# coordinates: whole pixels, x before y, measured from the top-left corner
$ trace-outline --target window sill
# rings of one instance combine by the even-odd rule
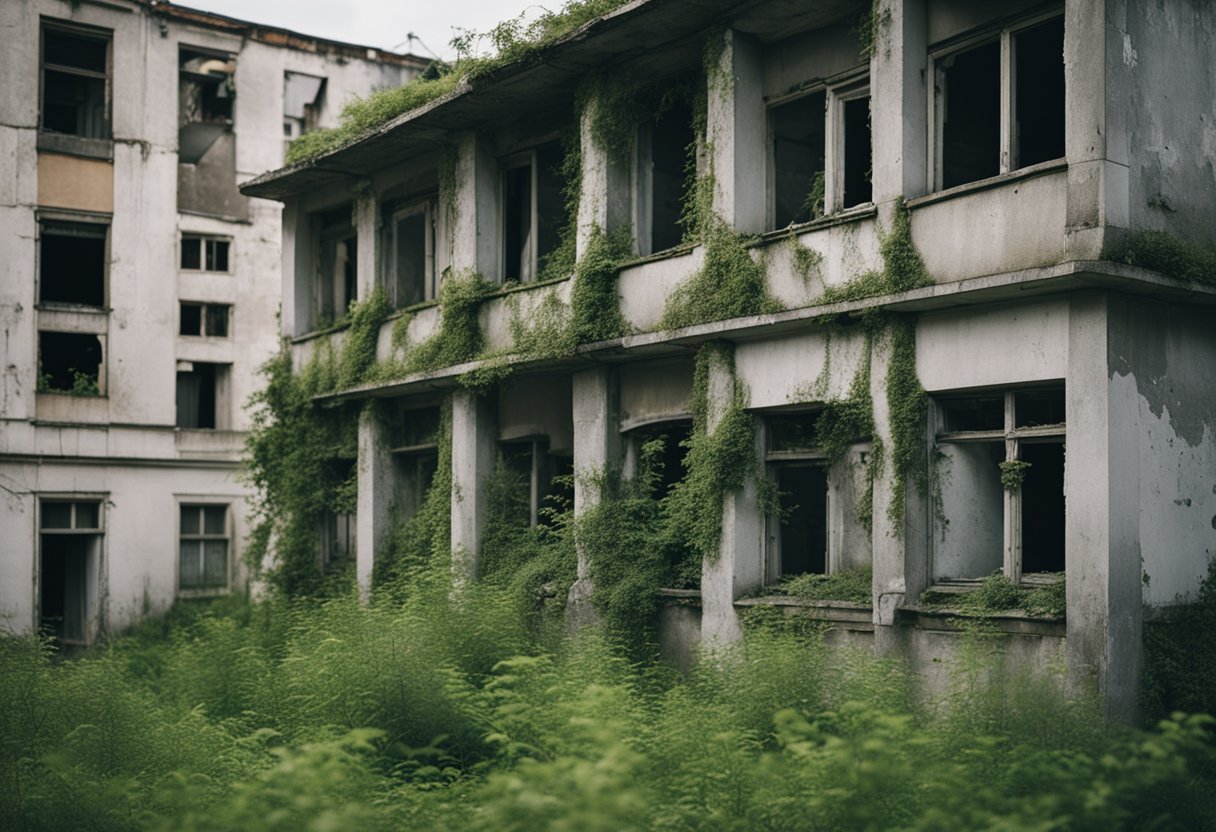
[[[109,138],[93,138],[49,132],[39,131],[37,135],[36,146],[37,150],[108,161],[113,161],[113,140]]]
[[[223,587],[200,589],[179,589],[177,592],[177,598],[183,600],[195,600],[222,597],[231,594],[231,587],[225,586]]]
[[[785,616],[800,616],[841,625],[849,629],[864,631],[873,631],[873,610],[870,605],[847,601],[829,600],[809,600],[787,595],[769,594],[736,600],[734,604],[735,608],[741,611],[764,607],[779,609]]]
[[[662,603],[669,606],[701,606],[702,601],[700,589],[659,588],[657,593]]]
[[[860,205],[832,213],[816,219],[764,232],[753,245],[760,245],[783,240],[791,236],[853,223],[877,216],[877,207],[872,203],[865,203]]]
[[[918,605],[908,605],[897,608],[897,623],[908,625],[921,630],[945,632],[964,632],[970,630],[974,623],[983,622],[1001,633],[1021,635],[1064,637],[1066,633],[1066,619],[1062,617],[1040,616],[1017,610],[988,613],[982,613],[922,607]]]
[[[34,306],[38,312],[62,312],[103,316],[109,315],[113,310],[108,307],[103,307],[86,304],[79,304],[59,302],[40,302]]]
[[[347,330],[352,322],[348,319],[331,325],[310,330],[290,338],[290,343],[294,345],[306,343],[324,336],[330,335]]]
[[[103,400],[108,397],[100,393],[95,394],[89,393],[76,393],[66,390],[44,389],[38,389],[35,393],[39,396],[51,396],[82,400]]]
[[[911,198],[906,201],[907,208],[912,209],[980,191],[991,189],[1067,169],[1068,165],[1066,159],[1060,158],[968,183],[963,184],[922,196]]]

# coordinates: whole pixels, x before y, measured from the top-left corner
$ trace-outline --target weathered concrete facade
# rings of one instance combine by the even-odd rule
[[[90,642],[101,630],[122,628],[148,612],[164,610],[176,598],[242,589],[247,487],[238,478],[247,418],[243,405],[260,386],[257,369],[277,349],[281,223],[278,205],[239,194],[238,183],[283,162],[286,131],[333,123],[348,98],[409,80],[424,66],[421,60],[322,40],[161,3],[19,0],[0,7],[5,43],[0,59],[0,233],[5,257],[0,265],[0,358],[0,628],[25,633],[45,624],[69,642]]]
[[[434,274],[472,268],[494,282],[527,274],[510,265],[520,247],[508,218],[512,169],[571,124],[580,134],[582,176],[577,239],[580,258],[599,229],[632,228],[635,250],[618,275],[619,308],[629,333],[552,360],[523,356],[515,379],[567,377],[567,422],[528,427],[549,437],[572,426],[575,474],[630,465],[631,438],[648,425],[678,426],[689,420],[693,351],[708,341],[732,343],[735,365],[709,368],[709,429],[739,389],[758,427],[756,457],[765,475],[825,505],[811,523],[819,560],[807,568],[782,566],[783,527],[764,514],[754,481],[723,500],[721,551],[706,557],[699,594],[679,597],[665,617],[667,653],[695,633],[702,644],[738,637],[741,611],[783,574],[873,566],[872,605],[780,603],[834,623],[838,639],[906,653],[929,672],[960,643],[958,627],[917,603],[927,589],[965,590],[993,571],[1030,585],[1040,573],[1066,572],[1066,619],[996,616],[1015,661],[1042,665],[1063,654],[1079,684],[1094,679],[1115,716],[1134,710],[1143,610],[1192,595],[1216,547],[1216,410],[1210,384],[1216,347],[1216,290],[1103,258],[1136,230],[1165,230],[1188,244],[1211,245],[1216,187],[1211,140],[1216,101],[1207,67],[1216,62],[1213,12],[1199,4],[1134,4],[1111,0],[992,4],[947,0],[885,0],[875,5],[873,54],[862,51],[855,23],[870,4],[772,2],[738,10],[728,4],[633,3],[552,48],[548,61],[502,74],[488,88],[463,88],[443,103],[402,115],[373,137],[304,166],[262,176],[244,192],[285,202],[284,326],[302,366],[320,343],[308,313],[319,216],[358,200],[386,202],[406,193],[435,208]],[[676,79],[698,71],[706,37],[719,37],[704,85],[706,125],[696,167],[711,172],[713,210],[732,229],[759,235],[748,245],[782,311],[663,330],[660,321],[676,287],[704,266],[707,246],[647,247],[658,232],[661,119],[640,129],[625,160],[595,142],[591,108],[576,119],[573,90],[592,72]],[[479,492],[505,430],[503,401],[458,388],[466,363],[336,394],[393,400],[399,408],[446,389],[453,400],[452,544],[475,563],[485,508]],[[907,357],[891,333],[869,338],[860,322],[874,311],[890,312],[912,329],[914,375],[928,396],[924,438],[925,485],[902,484],[888,457],[872,478],[871,527],[857,519],[869,458],[900,440],[889,389]],[[778,442],[784,419],[808,421],[845,396],[866,367],[873,426],[835,463]],[[479,319],[489,350],[512,351],[511,316],[533,317],[550,294],[570,304],[571,279],[531,285],[524,283],[484,300]],[[889,269],[882,246],[898,226],[906,202],[912,241],[932,279],[929,285],[849,292],[868,273]],[[385,280],[385,212],[359,211],[359,292]],[[436,330],[442,310],[426,302],[410,309],[408,337],[416,343]],[[360,576],[370,577],[380,536],[359,536]],[[803,215],[810,173],[823,173],[823,208]],[[819,163],[783,156],[788,142],[821,142]],[[577,620],[590,592],[584,563],[567,611]],[[576,478],[577,512],[599,499],[594,481]],[[1029,463],[1021,487],[1003,484],[1001,463]],[[360,487],[384,488],[371,448]],[[360,494],[361,514],[405,497]],[[442,188],[440,144],[450,146],[454,182]],[[391,355],[394,314],[380,335],[380,356]],[[783,203],[782,187],[796,179],[802,190]],[[811,268],[798,262],[798,245],[813,252]]]

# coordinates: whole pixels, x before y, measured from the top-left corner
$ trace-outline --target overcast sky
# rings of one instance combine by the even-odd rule
[[[455,57],[449,45],[455,27],[484,32],[503,20],[529,8],[533,14],[540,7],[525,0],[181,0],[180,4],[233,17],[286,28],[305,34],[427,56],[428,52],[418,43],[406,43],[411,31],[431,50],[445,58]],[[559,9],[563,0],[547,0],[545,8]]]

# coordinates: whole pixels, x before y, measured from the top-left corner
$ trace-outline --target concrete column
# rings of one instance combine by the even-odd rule
[[[1065,7],[1065,29],[1066,155],[1069,166],[1066,218],[1066,252],[1069,259],[1099,259],[1110,235],[1107,225],[1126,230],[1129,224],[1129,166],[1130,154],[1127,118],[1131,99],[1126,92],[1133,87],[1132,68],[1136,61],[1127,28],[1127,0],[1067,0]]]
[[[715,180],[714,209],[729,226],[740,232],[758,233],[764,231],[766,218],[767,154],[761,150],[767,146],[767,117],[762,93],[763,57],[759,45],[747,36],[728,29],[722,34],[723,44],[716,70],[708,80],[707,137]]]
[[[357,269],[356,280],[358,301],[365,301],[371,294],[378,282],[380,230],[376,195],[368,181],[364,180],[354,190],[352,221],[355,226],[357,238]]]
[[[453,552],[453,572],[458,580],[473,580],[477,575],[480,544],[486,520],[487,486],[495,461],[497,431],[494,405],[490,399],[461,389],[452,396],[452,468],[451,541]]]
[[[1122,375],[1112,379],[1110,359],[1124,348],[1112,340],[1112,319],[1124,314],[1125,300],[1096,292],[1073,295],[1070,306],[1069,357],[1066,397],[1068,428],[1067,464],[1065,469],[1066,521],[1067,630],[1066,649],[1070,679],[1076,687],[1095,683],[1111,718],[1120,722],[1134,720],[1141,656],[1142,597],[1139,534],[1139,405],[1135,378]]]
[[[905,484],[903,499],[903,524],[898,526],[890,517],[896,482],[891,416],[887,392],[887,377],[892,357],[893,336],[889,332],[874,340],[872,349],[871,380],[875,442],[881,441],[884,447],[884,463],[874,482],[872,507],[873,605],[876,652],[886,653],[898,650],[903,636],[895,626],[896,612],[899,606],[915,600],[927,588],[931,501],[928,494],[909,479]],[[926,418],[925,437],[929,442],[930,429]]]
[[[728,643],[742,636],[733,601],[763,585],[763,551],[765,519],[762,514],[755,481],[750,479],[744,486],[723,499],[721,539],[716,557],[706,556],[703,561],[701,587],[702,605],[701,640],[707,645]],[[707,431],[712,435],[734,398],[737,389],[732,356],[714,353],[709,368]],[[761,439],[757,431],[756,459],[762,454]]]
[[[307,319],[312,300],[312,277],[309,245],[312,241],[311,222],[297,200],[284,206],[282,216],[281,279],[282,283],[280,319],[281,336],[287,337],[302,334],[307,327]]]
[[[592,95],[580,117],[580,140],[582,164],[581,197],[579,202],[576,243],[577,258],[581,259],[585,253],[592,230],[597,227],[606,232],[630,227],[632,194],[630,153],[618,159],[599,147],[592,137],[590,124],[598,103],[597,97]]]
[[[876,204],[889,204],[902,195],[909,198],[925,194],[929,188],[927,136],[928,99],[927,64],[927,17],[925,0],[883,0],[881,7],[890,13],[889,22],[879,25],[870,70],[873,170],[873,199]],[[879,19],[887,20],[885,13]]]
[[[606,366],[574,372],[572,404],[574,435],[575,495],[575,516],[579,516],[599,503],[602,498],[600,491],[601,477],[620,463],[618,387],[614,370]],[[598,619],[591,604],[592,587],[588,572],[587,554],[578,546],[577,579],[570,589],[566,607],[566,622],[574,628],[593,623]]]
[[[364,409],[359,418],[358,435],[358,498],[356,520],[356,575],[361,596],[366,599],[370,593],[377,554],[382,549],[391,530],[397,486],[394,464],[390,451],[390,443],[385,426],[372,409]]]
[[[471,270],[479,272],[486,279],[496,283],[499,279],[498,234],[498,198],[499,182],[497,163],[485,139],[476,133],[464,133],[456,140],[455,191],[456,206],[452,234],[452,266],[455,271]]]

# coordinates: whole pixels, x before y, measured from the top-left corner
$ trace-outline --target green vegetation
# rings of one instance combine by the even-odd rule
[[[0,650],[0,824],[16,830],[109,830],[533,829],[1210,829],[1216,816],[1216,748],[1211,717],[1176,714],[1148,731],[1106,729],[1090,702],[1067,699],[1062,678],[1009,674],[983,635],[972,635],[948,695],[918,707],[909,672],[897,661],[825,646],[816,634],[801,638],[757,630],[681,677],[653,665],[633,665],[595,634],[559,641],[521,619],[509,592],[490,581],[454,588],[442,569],[417,574],[406,604],[385,596],[364,607],[348,595],[312,606],[225,603],[212,608],[181,605],[169,626],[152,623],[75,661],[56,661],[37,641],[3,638]]]
[[[1014,493],[1019,492],[1027,470],[1031,467],[1031,463],[1021,460],[1006,460],[999,464],[1002,485],[1007,492]]]
[[[438,328],[428,339],[407,348],[403,370],[407,372],[428,372],[473,360],[483,351],[484,337],[480,325],[479,315],[482,302],[496,288],[475,272],[445,274],[441,283],[439,303],[441,312]]]
[[[630,240],[627,232],[605,233],[597,224],[591,230],[586,251],[576,266],[571,298],[573,337],[578,344],[610,339],[623,335],[627,327],[621,312],[617,284],[620,262],[628,256],[630,251]]]
[[[828,575],[811,573],[785,578],[781,581],[778,588],[781,593],[804,600],[843,601],[868,605],[872,603],[873,570],[870,565],[843,570]]]
[[[51,392],[64,393],[74,396],[96,397],[101,395],[98,376],[73,369],[68,370],[73,374],[72,386],[68,389],[54,388],[51,384],[52,378],[50,374],[43,373],[38,376],[36,388],[36,392]]]
[[[910,481],[922,494],[926,493],[927,479],[926,421],[927,417],[928,397],[919,380],[916,368],[916,328],[914,319],[899,317],[892,319],[888,326],[890,342],[886,387],[891,436],[891,459],[893,471],[893,484],[888,516],[898,534],[902,537],[907,486]]]
[[[975,590],[960,593],[930,591],[923,594],[919,602],[922,607],[959,612],[981,616],[993,613],[1017,611],[1050,618],[1063,618],[1066,610],[1065,579],[1061,572],[1050,585],[1032,587],[1018,586],[1001,573],[997,572],[985,578]]]
[[[1167,232],[1143,230],[1130,233],[1120,249],[1107,255],[1110,259],[1153,270],[1182,281],[1201,285],[1216,286],[1216,252],[1180,241]]]
[[[1216,630],[1216,558],[1209,561],[1207,573],[1194,600],[1168,608],[1160,618],[1144,623],[1144,664],[1140,702],[1143,715],[1150,720],[1160,719],[1176,708],[1197,712],[1216,713],[1216,639],[1212,638]]]
[[[541,62],[548,49],[586,23],[623,5],[625,0],[569,0],[558,12],[545,11],[533,22],[525,26],[522,15],[501,23],[485,34],[467,31],[453,40],[458,56],[453,65],[437,67],[437,73],[428,73],[400,87],[382,90],[363,98],[355,98],[343,107],[337,127],[312,131],[293,141],[289,147],[285,161],[289,165],[308,161],[372,133],[404,113],[417,109],[456,92],[463,82],[475,89],[506,66],[525,67]],[[475,56],[474,51],[482,39],[488,39],[494,52],[491,56]]]
[[[822,303],[850,302],[913,289],[934,284],[912,239],[909,211],[901,198],[896,204],[891,229],[885,233],[880,230],[880,251],[884,265],[882,271],[867,271],[841,286],[826,287],[822,297]]]

